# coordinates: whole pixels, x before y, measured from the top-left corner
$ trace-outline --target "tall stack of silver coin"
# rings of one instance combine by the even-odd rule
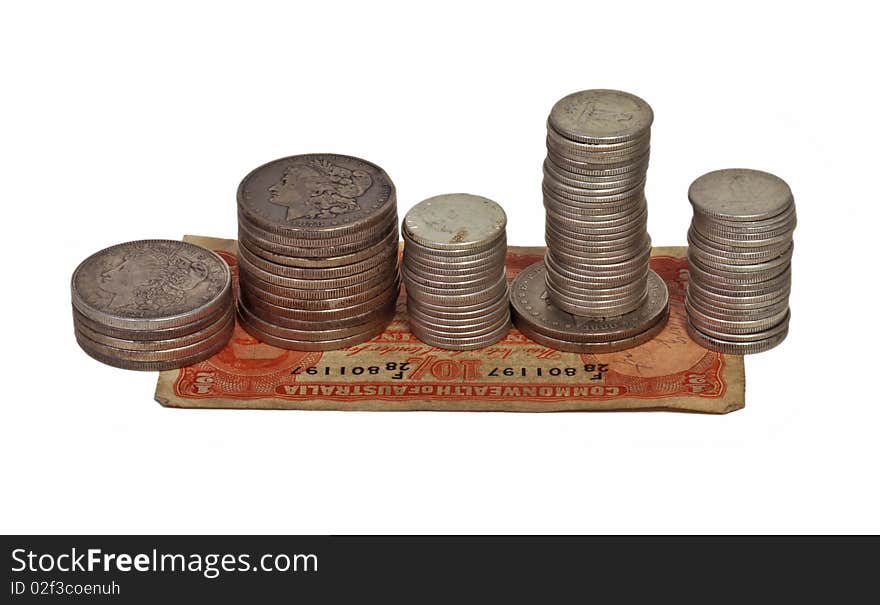
[[[554,106],[548,119],[547,146],[543,187],[546,216],[546,284],[553,301],[559,308],[579,316],[602,317],[623,315],[638,308],[645,298],[651,243],[647,230],[647,207],[644,192],[650,145],[650,127],[654,117],[649,105],[638,97],[618,91],[590,90],[565,97]],[[585,131],[582,127],[585,121],[584,111],[592,123],[601,127]],[[624,114],[627,118],[625,131],[620,129]]]
[[[401,229],[405,243],[401,274],[405,284],[410,327],[414,335],[427,344],[440,348],[454,350],[471,350],[491,345],[502,339],[509,332],[510,318],[506,272],[506,215],[498,203],[483,197],[466,194],[450,194],[429,198],[414,206],[405,217]]]
[[[288,349],[312,351],[332,350],[359,344],[381,333],[393,317],[399,291],[398,234],[395,186],[380,167],[355,157],[329,154],[311,154],[283,158],[261,166],[244,178],[238,191],[240,294],[237,314],[243,329],[263,342]]]
[[[75,333],[78,344],[89,355],[105,364],[126,369],[156,371],[184,367],[203,360],[222,349],[231,337],[234,327],[234,311],[231,272],[226,262],[215,253],[190,243],[165,240],[141,240],[113,246],[93,254],[81,263],[73,273],[71,287]]]
[[[544,163],[543,197],[546,214],[545,234],[547,246],[543,271],[547,296],[553,306],[573,316],[603,320],[598,322],[575,322],[583,332],[569,331],[567,350],[612,350],[629,347],[657,331],[667,317],[668,294],[662,281],[655,274],[651,280],[652,297],[648,301],[651,243],[647,230],[647,206],[644,190],[648,164],[653,113],[651,107],[637,96],[619,91],[599,89],[572,93],[554,104],[547,122],[547,157]],[[549,346],[560,346],[558,334],[518,313],[519,322],[532,338],[546,340]],[[647,305],[653,307],[649,313],[639,313]]]
[[[686,299],[689,334],[701,345],[712,350],[732,354],[748,354],[762,352],[779,344],[787,336],[790,316],[791,263],[796,215],[793,194],[785,181],[769,173],[745,169],[727,169],[708,173],[695,180],[690,187],[688,194],[694,213],[688,236],[689,280]]]

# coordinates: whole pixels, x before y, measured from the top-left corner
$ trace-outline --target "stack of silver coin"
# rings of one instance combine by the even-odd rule
[[[546,286],[555,305],[572,314],[590,317],[618,316],[636,310],[645,300],[651,243],[647,230],[647,207],[644,194],[653,112],[646,102],[632,94],[609,90],[589,90],[572,94],[560,100],[552,109],[547,124],[547,156],[544,166],[543,190],[546,213]]]
[[[700,344],[709,349],[730,354],[748,354],[762,352],[779,344],[787,336],[790,316],[791,263],[796,215],[793,194],[785,181],[767,172],[744,169],[727,169],[708,173],[695,180],[687,192],[695,214],[688,235],[689,280],[686,299],[689,334]]]
[[[183,367],[204,360],[223,348],[232,335],[235,321],[231,273],[225,261],[213,252],[189,243],[165,240],[143,240],[116,245],[98,252],[84,260],[73,273],[71,287],[75,335],[80,347],[90,356],[109,365],[127,369],[156,371]]]
[[[510,318],[506,272],[506,215],[498,204],[484,197],[466,194],[449,194],[429,198],[414,206],[403,219],[402,232],[405,243],[402,268],[402,275],[406,289],[409,324],[414,335],[427,344],[440,348],[454,350],[473,350],[496,343],[509,332]]]
[[[543,195],[546,214],[546,251],[544,263],[523,274],[522,283],[513,289],[514,317],[518,327],[532,339],[560,350],[585,352],[622,350],[643,342],[661,330],[668,316],[668,292],[661,278],[649,270],[651,243],[647,230],[647,206],[644,194],[653,111],[645,101],[629,93],[603,89],[582,91],[564,97],[553,106],[547,122],[547,155],[544,165]],[[538,297],[534,291],[534,277],[541,275],[547,292]],[[578,316],[592,321],[578,321]]]
[[[246,331],[263,342],[288,349],[311,351],[333,350],[355,345],[379,335],[392,319],[399,292],[397,211],[395,187],[386,173],[376,165],[354,157],[330,154],[311,154],[283,158],[258,167],[243,179],[238,191],[240,291],[238,310],[239,321]]]

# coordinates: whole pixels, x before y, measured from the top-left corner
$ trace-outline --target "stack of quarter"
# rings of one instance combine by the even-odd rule
[[[791,263],[796,215],[793,194],[785,181],[769,173],[746,169],[726,169],[708,173],[695,180],[687,192],[695,214],[688,235],[689,279],[686,300],[689,334],[700,344],[709,349],[730,354],[748,354],[762,352],[779,344],[787,336],[790,316]]]
[[[565,351],[621,350],[642,342],[661,329],[667,316],[668,294],[662,280],[649,269],[651,241],[647,231],[647,207],[644,191],[649,155],[652,109],[643,99],[625,92],[601,89],[581,91],[564,97],[554,105],[547,122],[547,157],[544,164],[543,196],[546,213],[546,251],[544,263],[521,277],[521,284],[514,283],[511,294],[517,326],[535,340]],[[540,299],[566,316],[587,318],[593,321],[563,321],[567,327],[560,331],[540,319],[550,312],[542,307],[530,315],[526,307],[524,283],[528,281],[528,297],[534,297],[532,276],[542,274],[546,291]]]
[[[392,319],[399,291],[397,210],[395,187],[384,170],[364,160],[348,156],[328,154],[310,154],[282,158],[259,167],[245,177],[238,190],[240,292],[238,314],[242,328],[259,340],[282,348],[307,351],[326,351],[355,345],[379,335]]]
[[[80,347],[89,355],[106,364],[125,369],[155,371],[184,367],[205,359],[222,349],[232,335],[235,320],[231,274],[227,263],[215,253],[190,243],[166,240],[142,240],[115,245],[94,254],[82,262],[73,273],[71,287],[75,335]]]
[[[510,318],[506,272],[506,215],[498,203],[483,197],[466,194],[449,194],[430,198],[415,205],[404,218],[402,232],[405,241],[402,274],[407,294],[407,303],[410,328],[414,335],[427,344],[440,348],[454,350],[474,350],[496,343],[509,332]]]

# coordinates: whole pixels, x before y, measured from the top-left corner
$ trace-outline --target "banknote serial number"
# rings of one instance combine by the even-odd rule
[[[388,375],[391,379],[400,380],[404,378],[406,372],[410,370],[411,364],[408,362],[388,362],[384,364],[364,366],[325,366],[321,367],[315,366],[303,367],[299,366],[294,368],[291,372],[292,375],[324,376],[369,376]]]
[[[590,380],[602,380],[604,375],[608,370],[608,364],[585,364],[580,367],[571,366],[563,367],[513,367],[509,366],[505,367],[494,367],[488,373],[488,377],[575,377],[584,374],[586,374]]]

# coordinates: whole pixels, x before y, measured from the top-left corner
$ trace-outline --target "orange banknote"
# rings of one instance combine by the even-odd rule
[[[215,356],[189,367],[160,373],[155,396],[163,406],[187,408],[243,408],[247,409],[509,411],[672,410],[723,414],[744,407],[744,366],[742,357],[707,351],[689,339],[685,326],[684,294],[688,275],[684,247],[654,248],[650,265],[668,284],[671,312],[667,327],[650,342],[622,352],[601,354],[563,353],[535,343],[514,329],[500,343],[475,352],[452,352],[425,345],[408,331],[403,293],[395,317],[384,333],[365,343],[333,352],[300,352],[281,349],[259,342],[237,326],[229,344]],[[543,247],[509,247],[507,260],[509,278],[543,257]],[[237,279],[236,241],[186,235],[185,240],[213,249],[226,259]]]

